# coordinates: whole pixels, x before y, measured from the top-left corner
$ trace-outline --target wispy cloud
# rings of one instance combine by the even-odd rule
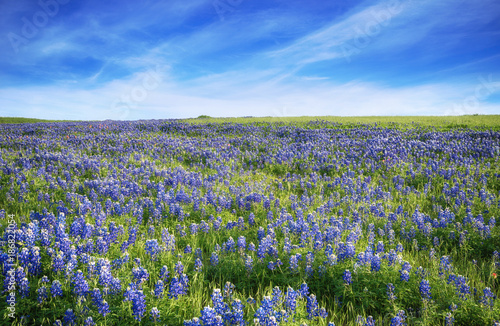
[[[185,2],[178,0],[166,2],[125,2],[104,4],[93,1],[82,3],[70,2],[18,53],[0,53],[0,115],[19,115],[46,118],[82,119],[123,119],[185,117],[206,114],[214,116],[304,115],[425,114],[500,113],[499,105],[492,100],[497,92],[481,97],[464,111],[456,108],[464,102],[464,94],[474,94],[478,75],[487,76],[494,71],[495,64],[499,64],[500,37],[493,24],[500,18],[500,4],[487,0],[480,4],[456,0],[434,1],[427,0],[371,1],[353,2],[335,13],[322,11],[324,3],[308,2],[307,15],[302,15],[305,5],[293,2],[244,2],[221,22],[211,2],[202,0]],[[0,23],[0,29],[5,32],[19,30],[22,17],[41,9],[31,3],[21,1],[9,11],[8,25]],[[7,39],[2,38],[0,45],[6,45]],[[303,23],[304,16],[312,23]]]

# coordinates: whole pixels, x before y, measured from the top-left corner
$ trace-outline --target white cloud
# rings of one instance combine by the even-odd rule
[[[225,79],[215,75],[212,81],[209,77],[203,77],[204,83],[187,87],[162,78],[158,84],[150,83],[145,92],[130,95],[145,85],[146,71],[127,81],[114,81],[100,88],[89,91],[75,89],[68,87],[33,87],[22,89],[5,89],[0,91],[0,108],[11,108],[5,113],[14,112],[18,116],[58,119],[134,119],[195,117],[202,114],[217,116],[265,116],[288,115],[292,116],[309,115],[313,116],[330,115],[348,116],[365,115],[433,115],[475,113],[499,113],[500,107],[479,99],[478,106],[467,112],[461,112],[453,109],[464,102],[465,94],[474,94],[474,85],[464,86],[460,88],[439,84],[421,86],[397,88],[382,87],[376,84],[361,82],[353,82],[345,84],[332,84],[323,80],[315,80],[304,83],[289,84],[278,83],[264,87],[259,83],[244,85],[231,85],[232,77]],[[114,101],[129,96],[127,106],[113,106]],[[210,96],[211,89],[219,89],[221,96]]]

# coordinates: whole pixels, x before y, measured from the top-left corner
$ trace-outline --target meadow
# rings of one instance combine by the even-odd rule
[[[464,117],[248,118],[123,121],[53,122],[4,119],[0,125],[0,264],[2,288],[0,295],[0,325],[338,325],[500,325],[499,281],[500,265],[500,228],[496,223],[500,210],[500,116],[468,116]]]

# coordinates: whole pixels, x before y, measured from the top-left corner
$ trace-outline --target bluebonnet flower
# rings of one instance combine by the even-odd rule
[[[219,315],[225,315],[229,313],[229,306],[225,303],[220,289],[214,289],[212,294],[211,297],[212,303],[216,314]]]
[[[170,283],[169,293],[168,294],[169,298],[179,299],[177,297],[187,294],[188,283],[188,279],[186,275],[184,273],[177,278],[178,277],[173,277]]]
[[[175,268],[174,268],[177,274],[180,275],[184,272],[184,267],[181,261],[178,261],[175,266]]]
[[[299,293],[301,297],[306,298],[309,293],[309,288],[307,284],[308,283],[302,283],[299,290],[298,289],[298,293]]]
[[[156,261],[157,259],[158,254],[160,253],[161,249],[156,239],[149,239],[151,240],[147,240],[145,244],[145,249],[146,251],[150,256],[153,261]]]
[[[113,269],[120,269],[123,265],[129,261],[130,257],[128,253],[126,251],[123,256],[121,258],[117,258],[112,261],[112,265],[111,263]]]
[[[141,320],[143,316],[146,311],[146,306],[145,295],[144,295],[142,290],[137,290],[134,296],[131,301],[132,301],[132,314],[136,320],[141,321]]]
[[[172,253],[175,249],[175,246],[176,240],[174,235],[169,233],[169,230],[164,228],[163,230],[162,228],[162,240],[164,244],[167,251],[170,250]]]
[[[401,267],[401,270],[399,270],[400,274],[400,280],[406,282],[408,282],[410,277],[409,271],[410,272],[412,268],[412,267],[408,262],[404,262]]]
[[[52,298],[53,297],[62,297],[63,294],[62,289],[62,285],[59,280],[54,280],[52,283],[50,290]]]
[[[284,304],[286,311],[292,314],[295,313],[297,306],[297,299],[300,294],[292,288],[290,287],[289,286],[285,295],[285,299]]]
[[[83,325],[86,326],[94,326],[97,324],[92,320],[94,319],[90,316],[88,317],[84,320],[84,321]]]
[[[239,236],[238,239],[237,244],[238,250],[242,252],[243,251],[246,249],[246,240],[244,236]]]
[[[191,253],[192,251],[192,249],[190,245],[187,245],[184,250],[184,253],[187,254]]]
[[[202,252],[201,248],[196,248],[195,253],[195,257],[200,259],[201,261],[203,257],[202,256]]]
[[[99,284],[103,286],[107,286],[108,285],[112,282],[113,278],[113,277],[107,265],[100,268],[102,269],[101,270],[99,276]]]
[[[454,318],[452,314],[449,312],[448,312],[445,317],[445,326],[453,326],[454,322]]]
[[[24,268],[19,266],[15,271],[15,280],[17,284],[21,283],[22,279],[26,277],[26,273],[24,272]]]
[[[318,305],[318,303],[315,295],[313,294],[311,294],[311,295],[307,297],[307,303],[306,308],[308,315],[308,319],[312,319],[314,317],[319,316]]]
[[[158,280],[156,284],[155,283],[154,294],[157,298],[162,298],[163,296],[164,288],[164,284],[162,280]]]
[[[314,272],[311,264],[306,264],[305,271],[306,277],[308,278],[312,278]]]
[[[164,281],[166,281],[168,278],[169,274],[168,267],[164,265],[160,270],[160,278]]]
[[[346,285],[350,285],[352,282],[352,276],[350,271],[349,270],[345,270],[343,274],[343,278],[344,282]]]
[[[376,253],[383,253],[385,251],[384,246],[384,245],[383,241],[379,241],[377,244]]]
[[[261,325],[277,325],[275,316],[271,299],[269,296],[264,296],[261,302],[260,306],[256,311],[254,315],[254,317],[258,319],[258,323]]]
[[[232,299],[232,294],[234,290],[234,284],[233,284],[230,282],[226,282],[225,286],[224,287],[224,298]]]
[[[373,255],[371,259],[371,271],[376,272],[378,272],[380,270],[381,266],[381,260],[379,256],[378,257],[378,253],[377,255]]]
[[[251,212],[249,215],[248,222],[250,226],[253,226],[255,223],[255,217],[253,213]]]
[[[191,320],[185,320],[183,324],[183,326],[202,326],[200,322],[200,319],[196,317],[195,317]]]
[[[289,259],[290,261],[290,267],[289,267],[291,272],[293,273],[298,272],[298,260],[302,257],[298,254],[294,255],[291,255]]]
[[[388,299],[389,301],[393,301],[397,299],[397,295],[396,297],[394,293],[395,288],[393,284],[392,283],[388,283],[387,286],[387,292]]]
[[[21,298],[25,298],[29,296],[30,291],[30,287],[28,279],[25,277],[20,281],[19,286],[19,292],[21,296]]]
[[[452,270],[451,259],[449,256],[442,256],[440,260],[440,264],[439,273],[440,276],[443,276],[444,272],[448,272]]]
[[[453,282],[455,286],[456,290],[456,294],[463,300],[467,300],[467,296],[470,295],[470,287],[467,283],[468,280],[463,276],[460,275],[450,274],[448,278],[448,284],[452,283]]]
[[[217,266],[219,262],[219,258],[217,253],[216,252],[212,252],[211,259],[210,257],[210,262],[212,266]]]
[[[405,326],[406,324],[406,317],[405,312],[404,310],[400,310],[396,316],[391,319],[391,326]]]
[[[391,249],[388,254],[385,255],[388,261],[388,266],[392,266],[398,259],[398,256],[395,250],[393,249]]]
[[[39,304],[42,304],[47,298],[48,297],[47,290],[46,286],[41,286],[41,287],[37,289],[37,300]]]
[[[281,304],[282,298],[282,293],[280,289],[277,286],[273,288],[272,297],[271,301],[273,306],[273,307],[277,308],[276,307]]]
[[[217,317],[221,317],[220,316],[216,314],[216,313],[214,308],[206,306],[201,312],[200,320],[201,319],[203,323],[203,325],[216,325],[217,321]]]
[[[104,255],[108,252],[109,246],[108,244],[103,237],[98,237],[96,242],[96,246],[98,254],[100,255]]]
[[[423,300],[429,300],[432,298],[431,293],[431,288],[428,280],[423,279],[420,283],[419,288],[420,293]]]
[[[104,300],[102,295],[99,289],[95,288],[91,293],[92,301],[97,308],[98,308],[98,312],[105,317],[110,311],[109,308],[109,304]]]
[[[480,301],[480,303],[487,307],[488,307],[492,310],[494,305],[494,301],[496,298],[496,297],[489,287],[487,287],[483,289],[483,296],[481,296]]]
[[[368,316],[366,319],[361,316],[359,316],[358,315],[357,320],[358,325],[367,326],[375,326],[375,323],[372,316]]]
[[[196,258],[194,266],[195,271],[197,272],[201,272],[203,267],[203,264],[200,258]]]
[[[318,268],[318,273],[320,277],[324,277],[326,274],[326,267],[324,263],[322,266],[321,264]]]
[[[139,284],[144,282],[148,280],[149,278],[149,274],[147,270],[141,266],[140,267],[136,267],[132,269],[132,273],[135,281]]]
[[[237,299],[236,299],[232,301],[231,306],[232,310],[230,315],[227,318],[227,322],[232,325],[238,325],[242,326],[245,325],[244,315],[243,310],[245,306],[242,304],[241,300]]]
[[[72,279],[73,291],[77,296],[85,296],[89,291],[89,287],[87,282],[84,277],[83,273],[81,270],[77,270],[79,271],[75,272]]]
[[[113,278],[110,283],[109,285],[110,285],[111,294],[116,294],[120,292],[121,292],[121,282],[119,278]]]
[[[157,307],[153,307],[150,312],[151,316],[150,319],[154,321],[152,322],[160,322],[160,313]]]
[[[246,255],[245,262],[245,268],[247,272],[247,276],[248,275],[252,272],[253,268],[253,260],[251,256],[250,255]]]
[[[77,318],[72,309],[67,309],[65,313],[64,319],[64,325],[68,326],[72,326],[76,325],[76,320]]]
[[[400,270],[400,280],[406,282],[408,282],[410,277],[410,275],[408,271],[406,270]]]

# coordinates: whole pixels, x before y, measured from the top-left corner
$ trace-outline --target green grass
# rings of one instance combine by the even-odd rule
[[[37,119],[33,118],[15,117],[0,117],[0,124],[11,124],[32,123],[41,123],[60,122],[64,122],[73,121],[71,120],[57,120]]]
[[[290,117],[247,117],[225,118],[215,118],[206,116],[190,119],[183,119],[182,121],[193,123],[233,123],[252,124],[271,123],[275,122],[289,124],[302,125],[312,121],[325,121],[333,123],[339,123],[349,127],[353,127],[359,124],[367,124],[372,125],[377,124],[378,127],[394,127],[400,129],[405,129],[419,127],[434,127],[438,129],[455,129],[464,128],[500,130],[500,115],[465,115],[463,116],[355,116],[351,117],[329,116],[312,116]]]
[[[286,135],[275,136],[276,126],[267,126],[265,119],[307,127],[344,129],[362,124],[403,128],[440,128],[444,131],[459,128],[483,128],[488,121],[491,130],[500,127],[499,116],[469,116],[466,123],[449,119],[466,117],[324,117],[268,118],[234,118],[232,122],[262,124],[265,131],[244,142],[247,133],[226,136],[219,133],[225,126],[208,128],[187,133],[185,124],[177,124],[179,129],[148,132],[147,123],[131,122],[134,131],[126,130],[119,124],[109,124],[110,129],[74,123],[37,126],[32,138],[24,136],[22,128],[5,128],[0,131],[0,151],[4,166],[17,168],[22,173],[0,173],[0,208],[15,216],[18,225],[29,222],[30,213],[47,210],[56,216],[59,204],[73,211],[67,215],[66,232],[78,216],[76,212],[84,201],[75,195],[92,199],[89,180],[107,187],[110,180],[124,184],[127,180],[136,184],[144,191],[143,195],[111,201],[119,205],[140,199],[159,199],[157,185],[169,179],[154,172],[183,170],[183,175],[196,172],[202,179],[216,175],[223,166],[231,167],[223,180],[216,177],[210,187],[190,185],[187,181],[165,187],[166,192],[183,190],[190,195],[197,186],[202,196],[209,190],[236,200],[233,190],[247,187],[256,193],[272,194],[281,203],[268,209],[254,201],[248,210],[235,205],[218,210],[213,205],[201,205],[207,210],[202,214],[191,202],[179,204],[188,215],[181,221],[170,213],[159,219],[153,219],[151,211],[145,207],[140,219],[132,213],[108,214],[103,227],[109,227],[111,221],[127,230],[111,244],[106,254],[91,253],[94,259],[106,258],[111,261],[122,256],[120,245],[128,239],[129,223],[139,227],[137,242],[127,249],[130,259],[121,269],[113,270],[113,275],[122,281],[123,291],[132,280],[131,269],[135,267],[134,258],[140,258],[151,277],[144,285],[148,309],[158,307],[162,314],[162,325],[182,325],[182,321],[200,315],[200,310],[210,303],[211,291],[231,281],[235,286],[235,297],[245,301],[249,295],[260,300],[278,286],[284,291],[289,286],[297,289],[304,280],[337,325],[359,326],[357,316],[373,315],[378,325],[387,325],[400,308],[407,312],[409,325],[442,325],[451,303],[460,304],[454,315],[456,325],[492,325],[492,320],[500,320],[500,300],[491,311],[477,302],[486,285],[499,295],[498,281],[491,274],[498,271],[492,260],[492,252],[500,249],[500,230],[497,223],[491,230],[491,237],[483,237],[473,225],[463,226],[468,235],[463,245],[459,245],[460,230],[453,225],[434,229],[429,236],[418,230],[414,240],[401,236],[415,226],[410,217],[416,209],[432,218],[438,218],[439,207],[452,210],[458,223],[466,216],[464,204],[456,205],[450,196],[444,194],[444,183],[462,185],[464,192],[472,191],[476,194],[470,206],[474,215],[483,214],[485,223],[499,216],[498,193],[500,189],[498,156],[470,159],[473,167],[468,176],[455,173],[454,179],[446,179],[439,173],[455,169],[464,174],[465,164],[451,160],[451,155],[436,148],[422,156],[416,149],[400,163],[392,165],[382,160],[374,171],[366,161],[317,172],[333,179],[315,181],[311,167],[316,149],[323,147],[321,142],[307,155],[284,164],[255,160],[260,157],[270,157],[283,149],[281,141]],[[283,248],[286,235],[280,227],[274,229],[283,266],[271,271],[266,264],[274,258],[268,256],[260,263],[255,253],[245,251],[253,257],[254,269],[250,274],[245,271],[244,259],[239,252],[220,252],[218,267],[210,266],[210,254],[231,237],[235,240],[241,235],[258,246],[257,228],[268,228],[267,212],[272,211],[276,220],[282,208],[296,216],[291,204],[302,202],[302,195],[309,204],[303,208],[303,215],[314,214],[331,199],[336,206],[322,217],[347,216],[363,207],[363,233],[356,245],[357,254],[369,244],[369,224],[373,223],[374,244],[384,240],[386,253],[400,242],[405,247],[401,257],[413,266],[409,283],[400,280],[400,263],[391,266],[384,260],[380,272],[371,271],[369,266],[358,267],[351,286],[344,285],[342,275],[345,269],[354,270],[355,259],[338,262],[319,274],[327,259],[323,249],[315,250],[313,239],[304,246],[292,249],[292,253],[301,253],[304,260],[310,250],[315,253],[313,277],[306,275],[303,260],[298,272],[290,271],[288,257]],[[98,325],[137,325],[131,314],[131,302],[124,302],[122,293],[107,298],[112,313],[103,318],[87,295],[87,303],[77,303],[70,280],[63,271],[53,272],[46,247],[41,247],[43,274],[29,276],[30,288],[29,298],[19,299],[16,308],[17,322],[5,318],[5,294],[0,294],[0,325],[22,325],[21,316],[29,316],[29,325],[53,325],[55,319],[61,319],[66,309],[71,308],[78,314],[90,313]],[[181,259],[191,281],[188,295],[173,299],[157,299],[151,293],[163,264],[172,272]],[[439,276],[440,258],[449,255],[453,263],[453,273],[467,276],[471,288],[477,288],[478,295],[471,294],[465,302],[458,297],[453,284],[447,282],[447,275]],[[154,262],[145,250],[145,240],[160,239],[164,227],[177,237],[175,252],[163,251]],[[38,304],[36,291],[44,273],[52,280],[61,280],[65,296]],[[222,218],[220,230],[181,236],[175,227],[179,224],[187,229],[191,224],[209,220],[210,215]],[[420,266],[426,269],[433,294],[433,302],[425,302],[420,299],[419,287],[420,277],[414,273]],[[392,243],[377,230],[385,228],[388,214],[400,205],[405,209],[392,224],[395,239]],[[347,174],[349,170],[356,174],[348,178],[358,189],[365,181],[367,188],[359,188],[355,202],[352,193],[342,184],[333,185],[333,180]],[[188,244],[203,251],[203,272],[194,272],[194,253],[183,253]],[[223,226],[241,216],[248,222],[250,212],[255,213],[255,225],[228,230]],[[423,189],[429,180],[424,174],[432,153],[433,160],[442,162],[440,169],[432,172],[432,185],[426,194]],[[359,144],[351,146],[328,147],[330,161],[337,160]],[[206,154],[227,152],[227,147],[217,145],[230,139],[231,148],[237,148],[236,156],[228,160]],[[326,321],[307,321],[305,302],[299,304],[301,319],[287,325],[299,325],[303,320],[310,325],[326,326]],[[204,117],[184,122],[227,123],[230,119]],[[407,195],[395,189],[394,176],[400,177],[405,187],[411,189]],[[395,284],[397,299],[389,302],[386,292],[387,283]],[[482,188],[495,199],[488,204],[481,201],[476,195]],[[105,208],[110,195],[102,191],[94,201]],[[245,304],[245,316],[252,317],[258,305]],[[364,197],[379,188],[391,197]],[[370,211],[371,205],[384,208],[386,218]],[[66,172],[70,172],[72,188],[63,188]],[[98,276],[89,277],[90,288],[99,287]],[[84,215],[86,223],[95,224],[96,218],[88,212]],[[289,237],[295,245],[300,242],[300,235],[291,233]],[[153,325],[146,313],[140,325]],[[345,242],[350,230],[345,228],[339,240]],[[317,120],[327,120],[339,124],[307,123]],[[39,193],[50,195],[49,199],[39,200]],[[487,139],[484,133],[466,133]],[[95,165],[80,165],[86,158]],[[0,227],[5,228],[6,219],[0,220]],[[350,130],[338,130],[348,137]],[[434,258],[430,258],[431,248],[436,250]],[[76,245],[84,242],[71,237]],[[296,174],[300,179],[285,178]],[[78,268],[84,269],[87,265],[79,263]],[[434,237],[439,238],[439,244],[434,244]],[[31,168],[24,165],[29,158]],[[149,235],[149,226],[156,229]],[[488,178],[483,184],[482,173]],[[42,166],[48,175],[41,174]],[[270,138],[277,143],[266,143]]]
[[[453,116],[354,116],[350,117],[330,116],[311,116],[289,117],[235,117],[223,118],[211,117],[207,115],[201,115],[196,118],[180,119],[180,121],[197,124],[206,123],[237,123],[246,124],[279,123],[299,125],[304,125],[313,121],[326,121],[331,123],[342,124],[346,127],[354,127],[359,124],[374,125],[378,127],[390,127],[400,129],[405,129],[419,127],[432,127],[446,130],[463,128],[500,130],[500,115],[475,115]],[[0,124],[32,123],[53,122],[66,122],[75,120],[53,120],[13,117],[0,117]]]

